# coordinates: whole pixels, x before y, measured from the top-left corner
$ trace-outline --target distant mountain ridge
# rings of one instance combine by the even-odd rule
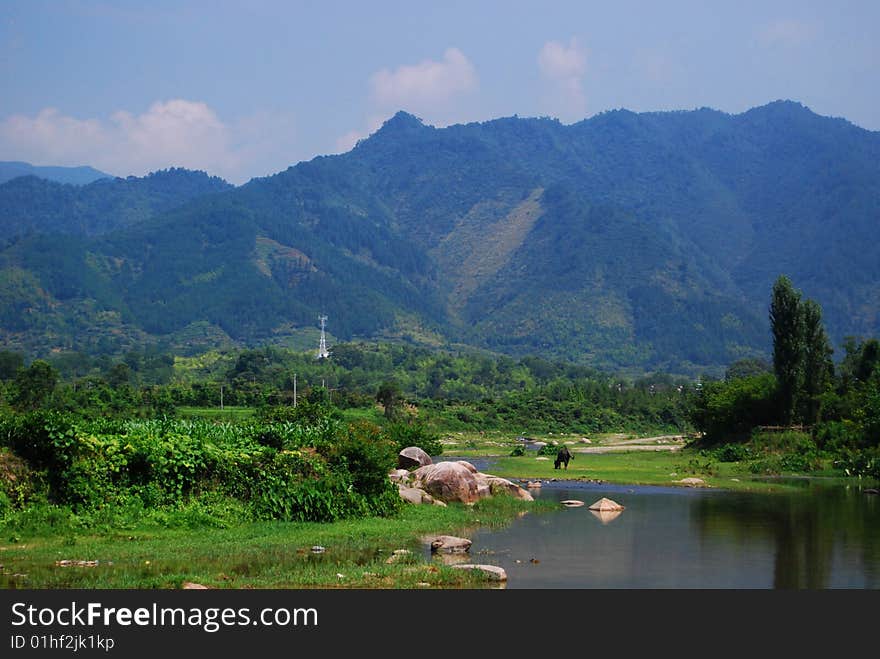
[[[139,223],[190,200],[214,193],[232,189],[232,185],[217,177],[210,177],[206,173],[175,168],[152,173],[146,177],[111,178],[101,179],[86,185],[63,184],[29,175],[17,178],[0,185],[0,240],[30,233],[57,233],[91,236]]]
[[[54,166],[35,166],[25,162],[17,161],[0,161],[0,183],[22,176],[32,176],[61,183],[65,183],[77,185],[85,185],[104,178],[112,178],[112,176],[89,166],[68,167]]]
[[[735,116],[709,109],[659,113],[607,112],[569,126],[552,119],[508,118],[436,129],[401,111],[347,154],[317,158],[237,188],[180,170],[168,180],[127,179],[127,187],[102,181],[83,188],[84,196],[23,178],[0,186],[0,234],[10,241],[0,255],[0,309],[19,309],[18,315],[0,312],[2,344],[38,352],[50,349],[116,350],[145,341],[185,347],[193,341],[249,344],[283,340],[313,327],[318,313],[330,315],[329,329],[339,338],[394,337],[437,344],[471,345],[513,355],[535,353],[610,368],[693,372],[769,352],[767,302],[772,281],[782,272],[822,305],[832,338],[880,333],[880,135],[841,120],[818,116],[796,102],[778,101]]]

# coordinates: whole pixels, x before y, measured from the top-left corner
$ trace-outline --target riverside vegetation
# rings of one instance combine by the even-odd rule
[[[496,454],[495,474],[511,477],[562,477],[664,485],[689,476],[731,489],[775,489],[759,476],[806,473],[876,480],[880,434],[880,351],[877,340],[848,340],[843,359],[835,366],[817,305],[803,299],[786,278],[778,279],[772,296],[773,366],[751,359],[732,364],[723,380],[692,381],[658,373],[630,381],[582,367],[530,357],[516,360],[473,353],[444,353],[397,345],[342,344],[329,360],[275,348],[183,359],[131,353],[119,361],[67,355],[26,363],[21,355],[0,352],[3,404],[0,433],[0,576],[7,587],[177,587],[189,580],[220,587],[303,586],[395,587],[479,585],[478,577],[421,560],[419,536],[503,522],[540,504],[497,498],[471,506],[406,506],[387,477],[401,447],[416,445],[435,456],[448,449],[458,456]],[[550,463],[512,456],[520,434],[565,443],[587,434],[597,449],[612,443],[610,432],[628,436],[667,432],[691,438],[678,452],[577,455],[566,473],[551,470]],[[388,563],[394,549],[411,550]]]

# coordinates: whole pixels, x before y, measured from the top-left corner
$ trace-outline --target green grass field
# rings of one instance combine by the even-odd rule
[[[216,407],[194,407],[183,406],[176,408],[178,416],[182,418],[199,418],[218,421],[240,421],[254,417],[255,411],[253,407],[245,407],[225,406],[224,408]]]
[[[654,451],[638,450],[602,453],[577,453],[587,445],[579,444],[568,446],[575,454],[567,469],[554,469],[553,455],[540,456],[534,451],[528,451],[523,456],[511,457],[511,451],[522,445],[513,433],[488,432],[484,433],[446,433],[443,440],[445,455],[463,458],[493,458],[489,471],[498,476],[517,479],[565,479],[598,481],[610,483],[686,487],[690,485],[676,482],[686,478],[700,478],[705,482],[702,486],[741,491],[769,492],[788,491],[794,487],[783,478],[776,479],[764,478],[751,472],[747,462],[720,462],[696,450],[685,448],[673,451]],[[631,437],[626,435],[608,434],[590,435],[592,449],[601,449],[617,445]],[[532,436],[540,441],[573,441],[576,435]],[[812,474],[827,477],[843,476],[830,469]]]
[[[492,585],[478,574],[452,569],[426,556],[428,539],[439,534],[466,535],[478,526],[502,526],[524,510],[551,509],[547,502],[528,503],[506,497],[497,497],[469,506],[454,503],[445,508],[436,506],[405,506],[397,516],[322,523],[263,522],[232,524],[227,528],[215,528],[185,509],[177,514],[154,514],[133,522],[118,520],[101,528],[83,529],[76,517],[46,510],[43,520],[35,510],[30,520],[19,520],[18,526],[6,524],[0,544],[0,587],[12,588],[180,588],[185,581],[218,588],[466,588]],[[386,562],[397,548],[411,551],[395,562]],[[97,565],[60,565],[60,561],[98,561]],[[324,553],[312,553],[312,546],[325,547]],[[193,528],[186,528],[189,514]]]

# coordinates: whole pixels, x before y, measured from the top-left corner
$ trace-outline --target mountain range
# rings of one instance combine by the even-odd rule
[[[822,306],[828,331],[836,345],[847,335],[876,335],[880,329],[880,136],[841,119],[819,116],[797,102],[779,101],[735,115],[710,110],[641,113],[613,110],[568,126],[550,118],[505,118],[437,129],[402,111],[346,154],[319,157],[236,188],[202,172],[170,169],[143,178],[105,179],[77,187],[28,176],[0,184],[0,344],[35,355],[68,350],[116,352],[147,344],[189,352],[220,346],[289,342],[313,333],[318,314],[326,314],[334,339],[391,338],[442,346],[471,346],[511,355],[537,354],[618,370],[664,370],[690,374],[770,352],[767,306],[772,282],[782,273]]]
[[[29,163],[18,161],[0,161],[0,183],[22,176],[32,175],[37,177],[62,183],[68,183],[76,185],[84,185],[105,178],[110,178],[112,176],[88,166],[71,167],[51,166],[35,166]]]

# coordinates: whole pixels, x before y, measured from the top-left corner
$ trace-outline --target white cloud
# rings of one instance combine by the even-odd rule
[[[417,64],[400,66],[392,70],[382,69],[372,74],[369,79],[371,114],[364,123],[363,128],[348,131],[335,140],[337,152],[345,152],[354,147],[358,141],[367,137],[375,131],[396,111],[403,110],[417,115],[427,123],[439,127],[466,120],[467,106],[464,100],[478,88],[479,82],[475,67],[458,48],[447,48],[441,60],[425,60]]]
[[[121,154],[130,165],[140,169],[151,169],[160,168],[169,164],[191,168],[209,168],[215,171],[228,171],[236,169],[236,158],[229,150],[229,129],[206,104],[178,99],[154,103],[145,113],[135,116],[123,110],[112,114],[109,131],[126,153]]]
[[[586,55],[573,37],[567,47],[556,41],[546,42],[538,55],[538,61],[541,71],[546,77],[557,80],[569,80],[573,78],[579,79],[583,77],[586,71]]]
[[[554,111],[563,118],[582,119],[586,110],[586,99],[583,83],[583,79],[587,71],[587,54],[573,37],[567,46],[557,41],[552,41],[545,43],[538,55],[538,65],[542,74],[551,84],[553,90],[550,101]]]
[[[760,42],[766,46],[774,46],[779,45],[789,47],[796,47],[811,41],[816,33],[814,26],[808,23],[794,19],[782,19],[760,26],[757,30],[757,35]]]
[[[466,56],[458,48],[447,48],[441,61],[427,60],[414,65],[403,65],[393,70],[383,69],[373,74],[370,79],[370,83],[373,101],[380,108],[396,110],[403,109],[418,113],[429,113],[439,106],[446,107],[452,99],[476,89],[479,84],[475,69]]]
[[[106,119],[80,119],[62,114],[57,108],[46,108],[34,116],[14,115],[0,121],[0,150],[6,158],[23,160],[37,164],[72,165],[87,164],[117,175],[142,175],[154,170],[177,166],[204,170],[239,184],[251,176],[272,173],[268,171],[253,172],[253,167],[274,156],[279,160],[278,150],[291,147],[292,134],[290,117],[282,115],[257,115],[240,120],[232,125],[223,122],[211,108],[203,102],[174,99],[154,103],[144,112],[138,115],[121,109]]]

